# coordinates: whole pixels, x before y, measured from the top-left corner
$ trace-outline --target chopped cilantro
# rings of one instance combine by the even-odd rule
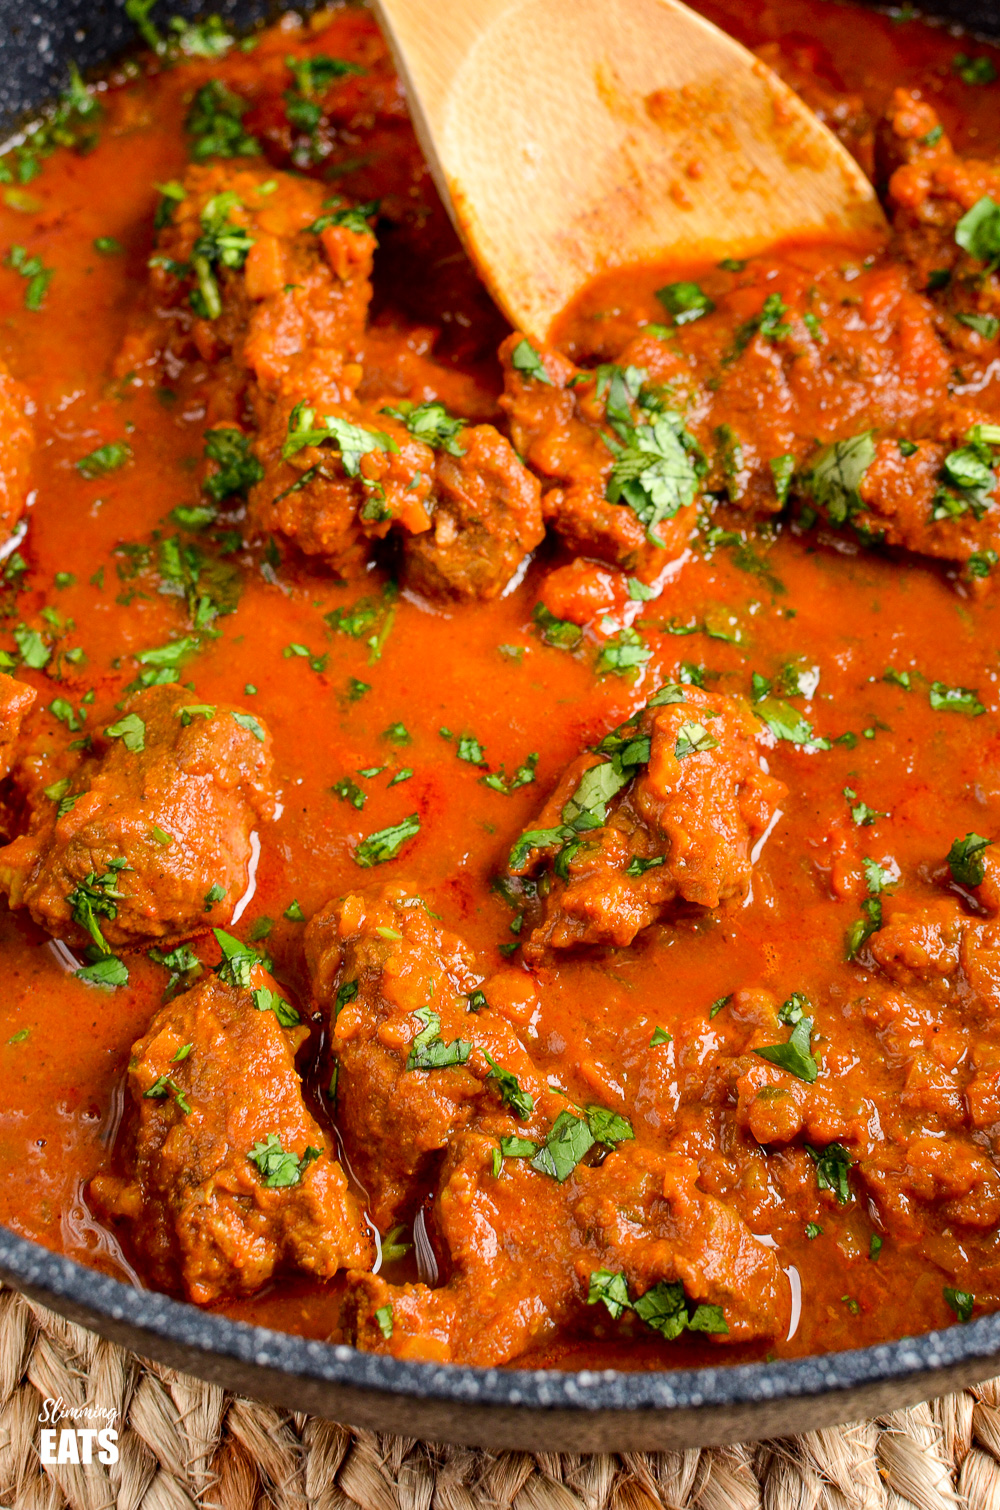
[[[971,86],[983,86],[994,82],[997,78],[997,71],[991,59],[984,55],[972,57],[963,52],[959,52],[954,55],[952,62],[953,69],[964,83]]]
[[[456,750],[457,757],[464,762],[480,767],[486,766],[487,762],[483,748],[475,737],[471,735],[463,735],[459,738]]]
[[[983,882],[985,874],[983,852],[994,843],[990,840],[970,831],[961,839],[955,839],[951,845],[947,857],[947,861],[953,878],[958,884],[974,888]]]
[[[975,1304],[975,1294],[946,1286],[943,1289],[943,1297],[960,1322],[967,1322],[971,1319]]]
[[[956,243],[972,257],[989,265],[991,270],[1000,260],[1000,204],[989,195],[984,195],[964,214],[955,227],[954,236]]]
[[[796,464],[795,456],[791,453],[785,453],[770,460],[769,465],[774,482],[775,490],[779,503],[783,507],[787,502]]]
[[[542,603],[538,603],[533,612],[533,618],[539,629],[543,642],[550,647],[573,651],[579,644],[583,636],[582,628],[570,621],[557,619]]]
[[[266,738],[265,732],[256,718],[252,714],[234,711],[232,716],[237,725],[251,733],[258,741],[265,742]]]
[[[204,439],[204,456],[215,464],[217,469],[204,481],[204,490],[215,503],[234,495],[245,497],[250,488],[261,480],[264,474],[262,465],[250,451],[250,439],[235,427],[225,426],[207,430]]]
[[[823,509],[832,523],[839,525],[850,521],[851,517],[865,507],[859,491],[865,474],[875,457],[874,433],[870,430],[821,448],[802,479],[803,485],[816,504]]]
[[[989,341],[995,340],[1000,332],[1000,319],[992,315],[960,312],[955,315],[956,320]]]
[[[787,1042],[783,1044],[763,1046],[753,1049],[756,1054],[807,1083],[815,1082],[818,1075],[818,1066],[811,1052],[812,1018],[802,1016],[796,1023]]]
[[[330,790],[343,801],[351,805],[360,811],[364,806],[368,796],[351,778],[344,776],[334,783]]]
[[[22,663],[31,669],[42,670],[51,658],[52,653],[38,631],[29,629],[20,623],[12,632]]]
[[[199,162],[213,156],[229,158],[260,156],[261,150],[260,143],[243,129],[242,121],[250,104],[218,79],[211,79],[197,91],[185,122],[185,129],[192,138],[192,157]]]
[[[960,687],[950,687],[937,680],[930,686],[929,699],[931,708],[936,711],[951,711],[971,717],[979,716],[986,711],[975,689]]]
[[[839,1205],[844,1206],[852,1199],[849,1183],[850,1155],[840,1143],[833,1143],[822,1149],[818,1149],[806,1143],[805,1149],[815,1166],[817,1185],[820,1190],[830,1190],[834,1194]]]
[[[655,1047],[672,1042],[672,1034],[658,1024],[655,1028],[650,1040],[650,1047]]]
[[[697,283],[686,281],[681,281],[668,284],[656,290],[656,296],[667,312],[673,316],[674,324],[678,326],[694,321],[712,312],[715,308],[715,304],[703,291]]]
[[[126,985],[129,978],[128,970],[123,961],[113,955],[103,955],[98,960],[77,970],[76,976],[87,984],[106,989],[111,989]]]
[[[768,727],[775,738],[799,745],[810,751],[825,750],[830,748],[829,741],[814,734],[812,724],[789,703],[767,695],[755,705],[754,711]]]
[[[721,1307],[702,1304],[692,1307],[686,1297],[681,1283],[662,1281],[633,1301],[630,1297],[627,1282],[623,1274],[603,1269],[591,1272],[587,1299],[589,1304],[603,1303],[613,1319],[617,1320],[628,1310],[634,1311],[645,1324],[668,1340],[673,1340],[685,1330],[719,1334],[728,1333],[729,1329]]]
[[[587,1122],[565,1109],[557,1117],[543,1146],[531,1161],[532,1168],[562,1182],[566,1180],[593,1145],[596,1140]]]
[[[45,267],[39,255],[29,257],[25,248],[21,245],[12,245],[4,260],[5,265],[17,272],[26,280],[24,295],[24,304],[26,309],[36,312],[42,307],[49,286],[55,274],[55,269]]]
[[[222,953],[222,960],[215,968],[215,972],[221,980],[227,984],[241,988],[247,988],[252,984],[252,972],[262,961],[256,950],[218,928],[213,928],[213,933]]]
[[[137,753],[145,750],[145,736],[146,726],[143,720],[135,713],[128,713],[114,723],[104,729],[104,733],[108,738],[121,739],[126,750],[131,753]]]
[[[465,421],[449,415],[443,404],[437,401],[425,402],[418,405],[410,401],[402,401],[397,407],[387,406],[380,411],[403,424],[414,437],[436,450],[440,450],[457,457],[465,454],[465,448],[458,444],[457,438],[465,425]]]
[[[404,844],[420,831],[420,821],[417,814],[411,814],[399,823],[378,831],[368,836],[358,844],[353,853],[353,858],[358,865],[367,868],[395,859]]]
[[[530,1093],[521,1089],[519,1082],[514,1074],[496,1062],[488,1052],[484,1050],[485,1056],[491,1068],[488,1079],[496,1082],[504,1105],[508,1106],[518,1120],[525,1121],[530,1117],[534,1108],[534,1100]]]
[[[677,759],[682,759],[694,753],[705,753],[718,746],[719,741],[699,722],[691,721],[683,723],[678,731],[674,752]]]
[[[597,659],[595,669],[599,674],[610,673],[625,676],[633,674],[652,658],[652,652],[645,644],[640,634],[631,625],[622,628],[615,637],[604,644]]]
[[[259,1011],[273,1011],[281,1027],[290,1028],[300,1025],[301,1017],[297,1010],[289,1003],[269,988],[257,988],[252,991],[253,1006]]]
[[[133,453],[126,441],[113,441],[104,444],[78,460],[75,464],[77,469],[84,478],[93,479],[103,476],[120,468],[130,459]]]
[[[626,875],[634,878],[645,874],[648,870],[661,867],[665,862],[665,856],[656,856],[648,857],[634,856],[626,869]]]
[[[406,1064],[406,1070],[432,1070],[465,1064],[468,1060],[472,1046],[469,1042],[458,1038],[446,1044],[440,1037],[440,1015],[428,1008],[418,1008],[414,1014],[423,1025],[412,1041]]]
[[[538,352],[527,339],[523,338],[513,349],[511,353],[511,364],[515,370],[524,374],[528,377],[552,386],[552,381],[545,368]]]
[[[269,1133],[265,1139],[256,1143],[246,1156],[256,1167],[261,1175],[263,1185],[267,1188],[283,1188],[299,1185],[308,1166],[321,1156],[321,1151],[308,1145],[300,1158],[294,1152],[284,1150],[277,1134]]]
[[[983,551],[978,551],[971,554],[967,563],[968,576],[974,580],[981,580],[988,577],[1000,558],[994,550],[990,548]]]
[[[608,479],[605,495],[609,502],[629,507],[646,529],[646,537],[652,545],[663,548],[664,542],[658,531],[659,525],[675,517],[679,510],[693,502],[706,467],[697,443],[684,426],[680,416],[664,409],[651,422],[623,428],[617,440],[603,431],[603,438],[616,457]]]

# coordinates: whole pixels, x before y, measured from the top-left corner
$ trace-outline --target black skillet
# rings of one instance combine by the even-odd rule
[[[146,1291],[136,1290],[0,1229],[0,1278],[75,1321],[139,1353],[234,1390],[343,1422],[421,1437],[493,1448],[586,1451],[669,1448],[785,1435],[897,1408],[1000,1373],[1000,1314],[885,1345],[791,1361],[646,1373],[528,1371],[403,1362],[237,1323]],[[66,85],[71,58],[85,71],[103,64],[136,40],[121,0],[0,0],[0,129],[7,129]],[[1000,0],[934,0],[936,14],[993,36],[1000,34]],[[210,8],[244,27],[271,10],[266,0],[223,0]],[[170,11],[194,16],[200,6],[176,0]]]

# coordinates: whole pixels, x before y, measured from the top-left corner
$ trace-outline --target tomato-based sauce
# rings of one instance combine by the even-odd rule
[[[885,250],[792,245],[740,264],[632,269],[599,279],[563,317],[549,347],[507,330],[459,247],[421,159],[383,41],[366,9],[340,7],[233,42],[221,29],[183,32],[62,107],[75,146],[30,138],[0,159],[2,579],[0,938],[0,1222],[93,1268],[256,1322],[404,1356],[465,1362],[651,1368],[840,1350],[952,1324],[1000,1307],[1000,697],[995,577],[1000,568],[1000,156],[995,50],[934,26],[818,0],[699,6],[785,76],[872,174],[893,229]]]

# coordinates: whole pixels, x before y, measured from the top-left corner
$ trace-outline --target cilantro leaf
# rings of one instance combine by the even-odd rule
[[[710,1334],[726,1334],[730,1330],[720,1306],[701,1304],[691,1309],[680,1283],[662,1281],[634,1302],[634,1311],[645,1323],[668,1340],[674,1339],[684,1330],[698,1331]]]
[[[543,1146],[531,1161],[531,1167],[561,1182],[566,1180],[596,1141],[587,1122],[565,1109],[555,1120]]]
[[[261,1174],[263,1185],[267,1188],[283,1188],[299,1185],[308,1166],[321,1156],[321,1151],[308,1145],[301,1157],[283,1148],[277,1134],[269,1133],[264,1141],[259,1141],[252,1147],[247,1156]]]
[[[797,744],[810,751],[830,749],[829,740],[814,735],[813,726],[807,719],[788,703],[768,695],[754,706],[754,712],[767,726],[775,738]]]
[[[513,349],[511,353],[511,364],[515,370],[524,374],[528,377],[552,386],[552,381],[545,368],[538,352],[527,339],[523,338]]]
[[[472,1044],[459,1038],[447,1044],[440,1038],[440,1015],[428,1008],[419,1008],[414,1014],[424,1025],[412,1041],[405,1068],[409,1071],[438,1069],[465,1064],[470,1056]]]
[[[457,438],[465,426],[465,420],[449,415],[444,405],[436,401],[415,404],[411,401],[403,401],[396,407],[388,406],[379,411],[402,423],[414,437],[433,448],[457,457],[465,455],[465,448],[458,444]]]
[[[657,527],[694,501],[705,465],[697,444],[687,431],[679,415],[664,410],[651,423],[642,423],[629,430],[622,444],[605,435],[605,441],[616,455],[604,494],[609,502],[630,507],[646,530],[646,539],[655,546],[663,548],[664,544]]]
[[[128,713],[104,730],[105,735],[110,738],[121,739],[126,750],[133,754],[145,750],[145,734],[146,726],[143,720],[135,713]]]
[[[673,316],[675,325],[680,326],[701,318],[715,309],[715,304],[703,291],[697,283],[688,281],[680,281],[665,285],[656,290],[656,296],[667,312]]]
[[[937,680],[930,686],[929,699],[931,708],[936,711],[950,711],[974,718],[986,712],[985,707],[979,698],[977,690],[963,687],[950,687]]]
[[[293,1006],[269,988],[258,988],[252,991],[253,1006],[259,1011],[273,1011],[281,1027],[290,1028],[301,1024],[301,1016]]]
[[[404,843],[416,835],[421,828],[418,814],[412,814],[402,820],[399,824],[391,825],[368,836],[358,844],[353,853],[353,858],[358,865],[367,868],[395,859]]]
[[[844,1207],[852,1198],[848,1177],[851,1161],[848,1151],[839,1143],[833,1143],[822,1149],[817,1149],[807,1143],[805,1147],[806,1151],[815,1164],[817,1186],[821,1190],[830,1190],[835,1194],[838,1204]]]
[[[129,973],[123,961],[113,955],[106,954],[93,963],[83,966],[75,972],[77,978],[92,986],[110,989],[127,985]]]
[[[598,1105],[586,1106],[585,1114],[590,1131],[595,1141],[613,1149],[623,1142],[633,1140],[635,1136],[631,1123],[624,1116]]]
[[[133,455],[131,447],[125,441],[113,441],[104,444],[78,460],[75,465],[81,476],[89,480],[104,476],[122,467]]]
[[[971,1319],[975,1304],[975,1294],[946,1286],[943,1289],[943,1297],[960,1322],[967,1322]]]
[[[800,1017],[786,1043],[759,1047],[753,1050],[756,1054],[807,1083],[815,1082],[818,1075],[818,1066],[811,1052],[812,1018]]]
[[[582,628],[570,621],[557,619],[542,603],[538,603],[533,612],[533,618],[540,631],[543,642],[554,648],[573,650],[578,646],[583,636]]]
[[[613,1319],[617,1320],[628,1310],[633,1308],[629,1295],[627,1281],[622,1273],[602,1269],[592,1271],[590,1277],[587,1304],[603,1303]]]
[[[223,958],[215,968],[215,972],[223,982],[239,988],[247,988],[251,986],[253,970],[261,963],[261,958],[255,949],[217,928],[212,931],[222,953]]]
[[[696,721],[689,721],[682,724],[678,732],[674,750],[675,757],[679,760],[696,753],[705,753],[718,746],[719,741],[712,735],[704,725]]]
[[[184,127],[192,139],[191,156],[198,162],[213,156],[229,158],[259,156],[261,152],[260,142],[243,129],[242,122],[250,104],[218,79],[211,79],[196,92]]]
[[[207,477],[203,485],[205,491],[216,504],[231,496],[245,497],[252,486],[261,481],[264,475],[263,466],[250,451],[250,438],[234,427],[223,426],[207,430],[204,437],[204,456],[216,464],[217,470]]]
[[[534,1108],[534,1100],[531,1094],[521,1089],[519,1082],[513,1073],[497,1063],[485,1049],[484,1054],[491,1068],[488,1079],[496,1081],[503,1103],[509,1107],[518,1120],[525,1121],[529,1119]]]
[[[985,869],[982,856],[985,849],[995,842],[970,831],[961,839],[956,838],[949,849],[947,860],[953,879],[959,884],[969,887],[976,887],[984,881]]]
[[[870,430],[823,447],[815,457],[802,479],[803,486],[818,506],[824,510],[832,523],[839,525],[849,521],[853,514],[866,508],[859,491],[865,474],[875,457],[874,433]]]

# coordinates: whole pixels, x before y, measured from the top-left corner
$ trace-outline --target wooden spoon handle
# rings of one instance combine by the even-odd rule
[[[790,239],[879,240],[886,226],[871,185],[851,156],[793,92],[745,48],[676,0],[374,0],[406,85],[418,137],[456,225],[493,296],[515,325],[544,340],[557,313],[599,272],[634,262],[669,262],[677,267],[751,253]]]

